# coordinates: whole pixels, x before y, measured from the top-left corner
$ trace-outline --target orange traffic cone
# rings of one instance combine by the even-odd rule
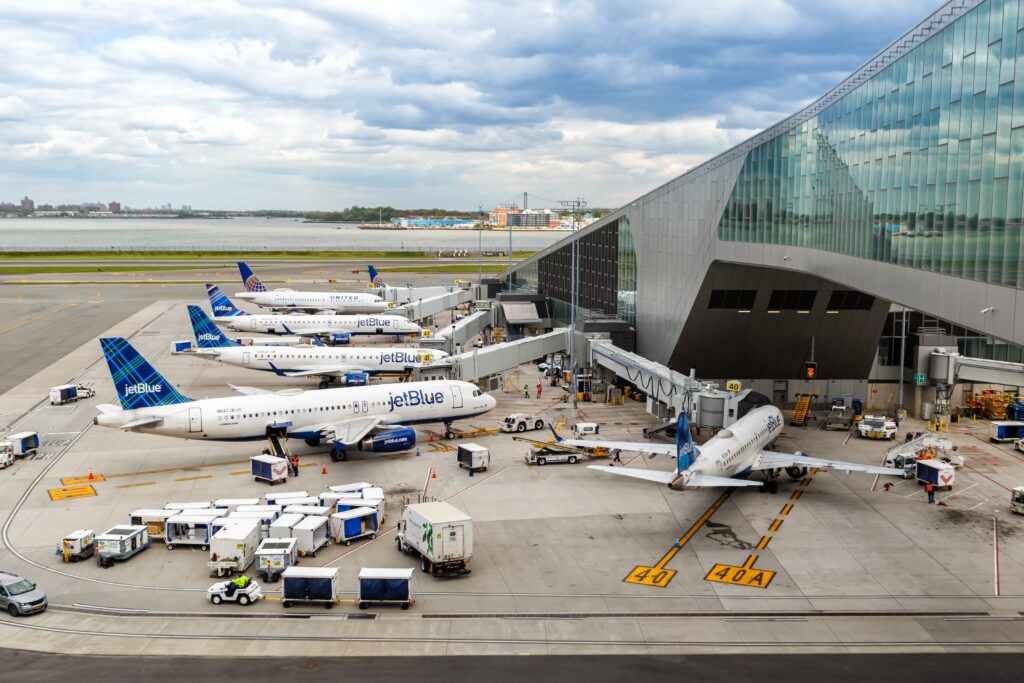
[[[428,441],[432,442],[434,440],[434,436],[433,433],[429,433],[428,436]]]
[[[432,472],[431,474],[431,478],[434,479],[436,479],[436,472]]]
[[[88,478],[90,481],[94,480],[94,476],[91,467],[90,469],[88,477]]]
[[[321,475],[326,475],[327,473],[326,465],[324,464],[322,467]]]

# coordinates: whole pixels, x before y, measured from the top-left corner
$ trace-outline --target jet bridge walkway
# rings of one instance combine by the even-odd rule
[[[472,382],[498,376],[502,373],[539,358],[543,358],[549,354],[566,351],[569,332],[565,327],[548,333],[490,346],[451,356],[415,369],[415,380],[452,379]]]
[[[450,354],[455,353],[464,344],[482,332],[488,327],[495,326],[495,309],[484,309],[472,313],[446,327],[439,330],[432,336],[431,347],[440,348]]]
[[[406,315],[410,320],[419,321],[433,316],[441,312],[472,301],[477,298],[478,288],[475,284],[466,288],[458,287],[449,291],[442,288],[443,292],[427,297],[413,300],[401,306],[397,306],[393,311],[397,313]]]
[[[693,397],[702,390],[703,384],[694,377],[685,375],[631,352],[619,348],[606,339],[592,339],[590,345],[591,363],[606,368],[638,389],[654,400],[673,410],[677,414],[685,408],[689,412],[691,408]]]

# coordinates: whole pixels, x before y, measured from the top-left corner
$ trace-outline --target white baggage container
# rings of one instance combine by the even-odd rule
[[[286,512],[276,519],[270,525],[268,538],[288,538],[293,537],[292,529],[300,522],[304,519],[304,515]]]
[[[258,520],[251,520],[251,523],[231,524],[222,528],[214,534],[210,541],[210,559],[208,564],[211,574],[219,577],[225,574],[229,575],[235,572],[241,573],[252,563],[255,556],[255,552],[260,542],[260,525]]]
[[[270,524],[279,516],[278,513],[271,511],[251,511],[247,512],[243,511],[237,511],[227,514],[228,520],[240,520],[249,519],[259,521],[261,528],[260,532],[263,539],[269,537]]]
[[[231,512],[235,511],[241,505],[260,505],[260,498],[238,498],[236,499],[217,499],[213,504],[215,508],[225,509]]]
[[[468,469],[472,471],[486,471],[490,463],[490,456],[489,449],[478,444],[472,443],[460,444],[457,448],[457,453],[456,457],[459,467]]]
[[[212,526],[213,520],[217,519],[220,515],[210,516],[191,515],[186,513],[170,517],[166,521],[164,535],[168,550],[178,545],[187,546],[199,546],[203,551],[208,549],[213,530]]]
[[[362,568],[358,575],[359,584],[358,605],[360,609],[366,609],[371,603],[392,604],[400,604],[402,609],[407,609],[413,601],[411,586],[412,569],[406,568]]]
[[[256,481],[264,481],[272,485],[281,482],[286,482],[289,474],[289,468],[288,461],[284,458],[265,454],[250,457],[250,472]]]
[[[297,541],[299,553],[303,556],[316,554],[319,549],[327,544],[329,540],[329,528],[328,517],[315,515],[306,517],[292,528],[292,535]]]
[[[95,536],[95,545],[97,561],[100,566],[106,568],[111,566],[115,560],[125,560],[146,549],[149,543],[148,530],[146,526],[138,525],[121,525]]]
[[[385,497],[383,488],[379,487],[367,487],[362,490],[361,496],[365,499],[382,499]]]
[[[298,560],[297,540],[293,538],[269,538],[264,540],[256,551],[255,558],[256,572],[269,582],[275,582],[287,568],[297,564]]]
[[[309,497],[283,499],[278,502],[286,508],[298,505],[309,506],[320,506],[320,498],[316,496],[307,496]]]
[[[165,541],[164,536],[164,531],[166,520],[170,517],[180,514],[181,510],[167,509],[139,509],[130,514],[129,523],[132,525],[144,525],[148,527],[148,531],[150,538],[154,540]]]
[[[287,505],[286,499],[299,498],[305,498],[309,497],[309,493],[306,491],[294,491],[290,492],[277,492],[267,493],[265,497],[267,504]]]
[[[326,608],[331,608],[340,598],[339,570],[335,568],[320,568],[290,567],[281,574],[284,580],[283,593],[283,607],[288,608],[298,602],[314,602],[323,603]]]
[[[360,507],[369,507],[377,510],[377,522],[379,527],[384,525],[385,517],[385,504],[383,499],[342,498],[336,502],[334,511],[341,512]]]
[[[470,570],[466,566],[472,557],[473,541],[472,519],[465,513],[447,502],[429,502],[409,505],[404,508],[398,525],[396,542],[399,550],[421,557],[421,570],[437,575],[467,574]]]
[[[330,515],[330,534],[335,543],[350,545],[353,540],[363,537],[375,538],[379,529],[377,522],[376,510],[368,507],[359,507]]]
[[[183,511],[209,509],[213,506],[210,501],[203,501],[201,502],[176,502],[168,503],[163,507],[166,509],[171,509]]]
[[[353,483],[340,485],[336,485],[328,487],[329,491],[337,493],[352,493],[358,495],[363,489],[373,486],[367,482],[357,482]]]
[[[77,562],[90,556],[95,552],[95,531],[91,529],[80,529],[70,533],[62,539],[61,548],[61,552],[64,562]]]
[[[271,522],[279,516],[283,510],[283,506],[279,505],[240,505],[236,507],[235,512],[239,513],[242,512],[252,512],[271,513],[272,515]]]
[[[314,515],[325,516],[329,515],[331,511],[330,508],[314,505],[288,505],[285,509],[285,513],[295,513],[305,515]]]

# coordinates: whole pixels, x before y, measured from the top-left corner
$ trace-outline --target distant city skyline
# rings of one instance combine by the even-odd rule
[[[201,3],[142,0],[131,7],[71,0],[41,4],[7,3],[0,11],[0,197],[116,197],[129,207],[160,206],[175,196],[208,210],[330,210],[353,205],[433,206],[451,209],[494,206],[527,188],[555,200],[585,195],[592,205],[619,206],[795,111],[853,70],[935,6],[922,0],[900,3],[794,0],[726,0],[709,4],[663,1],[580,4],[527,0],[511,3],[418,3],[406,0],[383,3]]]

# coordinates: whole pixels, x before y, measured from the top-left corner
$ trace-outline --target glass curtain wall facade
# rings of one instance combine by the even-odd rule
[[[1007,286],[1024,287],[1024,256],[1021,241],[1022,205],[1024,198],[1024,0],[986,0],[794,129],[758,145],[749,152],[718,227],[719,239],[808,247]]]

